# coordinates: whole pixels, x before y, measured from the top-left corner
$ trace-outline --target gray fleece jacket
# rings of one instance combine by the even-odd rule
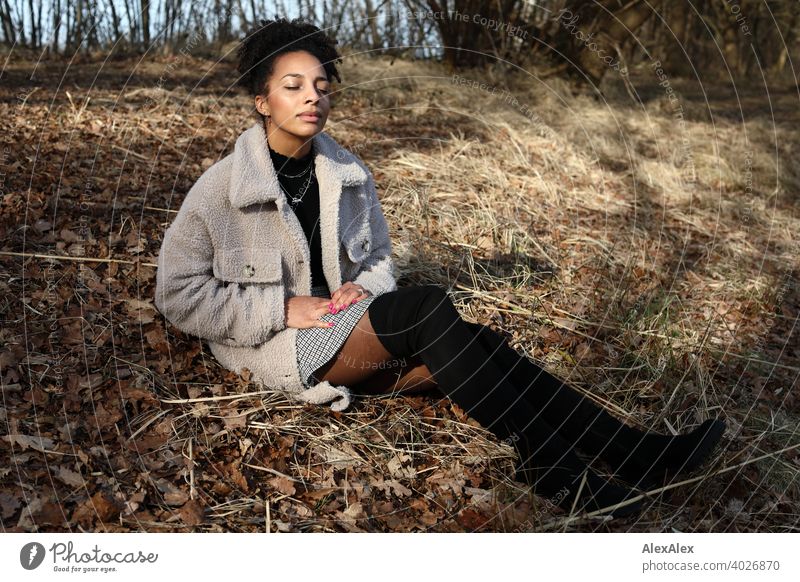
[[[238,136],[234,151],[205,171],[189,191],[174,220],[165,233],[158,259],[155,306],[180,331],[206,339],[210,350],[222,366],[237,373],[248,367],[254,381],[289,394],[297,400],[318,404],[329,403],[333,410],[345,410],[351,403],[347,386],[334,386],[325,380],[307,389],[302,382],[296,359],[296,328],[286,327],[284,303],[288,297],[310,295],[310,248],[301,225],[280,188],[268,149],[264,127],[258,122]],[[313,136],[316,174],[320,193],[323,272],[332,292],[348,280],[358,284],[377,295],[397,289],[388,228],[376,192],[373,176],[364,163],[323,131]]]

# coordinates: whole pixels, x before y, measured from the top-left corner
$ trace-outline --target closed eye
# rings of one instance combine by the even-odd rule
[[[330,90],[328,89],[318,89],[319,92],[323,94],[328,95],[330,92]],[[291,90],[298,90],[301,88],[299,87],[286,87],[286,89]]]

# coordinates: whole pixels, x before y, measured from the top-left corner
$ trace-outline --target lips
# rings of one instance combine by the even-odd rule
[[[320,114],[316,112],[306,112],[299,115],[298,117],[305,121],[313,122],[317,122],[320,118]]]

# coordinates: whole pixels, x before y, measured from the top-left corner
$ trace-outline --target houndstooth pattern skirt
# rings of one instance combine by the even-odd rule
[[[344,309],[336,314],[326,313],[319,320],[326,322],[334,322],[334,327],[330,328],[315,327],[298,329],[296,340],[296,356],[301,378],[305,386],[309,387],[319,382],[317,378],[313,376],[313,372],[333,358],[344,343],[357,323],[377,296],[369,295]],[[330,291],[327,285],[311,287],[311,295],[317,297],[330,297]]]

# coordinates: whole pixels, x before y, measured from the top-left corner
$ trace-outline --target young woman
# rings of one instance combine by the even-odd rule
[[[520,458],[516,475],[566,510],[607,510],[616,516],[638,513],[644,505],[632,489],[601,478],[576,455],[574,447],[607,462],[617,476],[635,486],[650,486],[678,473],[694,470],[705,460],[724,432],[724,422],[710,419],[688,435],[668,436],[631,429],[508,346],[504,338],[488,327],[463,321],[443,288],[433,285],[396,288],[388,228],[375,191],[374,178],[363,162],[323,132],[329,112],[332,79],[341,81],[335,63],[341,60],[332,40],[316,27],[301,20],[264,21],[244,38],[239,50],[239,83],[252,94],[258,121],[238,138],[233,152],[207,170],[189,192],[163,241],[157,277],[156,305],[177,328],[208,340],[211,351],[226,368],[239,371],[246,367],[263,383],[299,391],[299,399],[319,403],[337,399],[331,407],[342,411],[349,402],[349,392],[436,390],[454,401],[483,426],[514,445]]]

